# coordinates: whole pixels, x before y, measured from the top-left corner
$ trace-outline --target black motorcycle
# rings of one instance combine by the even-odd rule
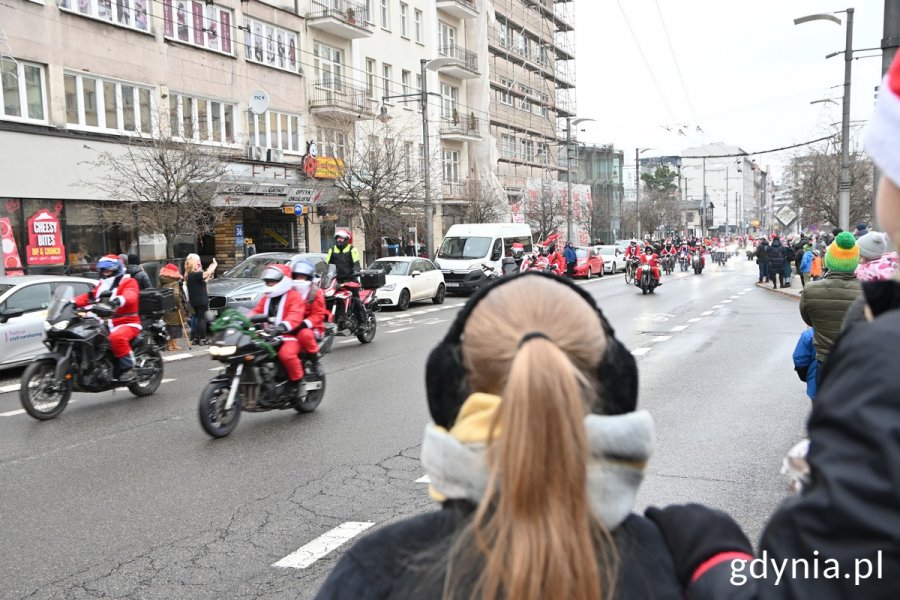
[[[325,296],[327,319],[326,329],[330,329],[329,324],[334,324],[333,334],[341,336],[355,335],[361,343],[371,343],[374,339],[377,328],[375,313],[380,307],[376,297],[376,290],[386,284],[386,273],[382,270],[363,271],[354,275],[351,280],[343,283],[338,283],[335,265],[329,265],[319,284]],[[360,302],[366,321],[360,324],[355,306],[356,302]],[[353,290],[358,290],[358,300],[353,295]]]
[[[210,327],[212,334],[209,351],[211,357],[225,364],[224,370],[211,380],[201,393],[198,410],[201,426],[211,437],[220,438],[229,435],[237,425],[242,411],[255,412],[291,409],[304,413],[313,412],[324,398],[326,380],[324,372],[316,372],[315,357],[301,355],[304,371],[304,390],[297,396],[290,389],[290,383],[277,356],[278,349],[282,343],[281,338],[265,333],[262,322],[268,319],[263,315],[249,318],[232,309],[226,309]]]
[[[44,326],[45,336],[43,342],[50,352],[39,355],[31,362],[22,375],[19,395],[22,406],[29,415],[39,420],[48,420],[60,415],[69,401],[73,391],[95,393],[116,389],[124,385],[134,396],[143,397],[151,395],[157,390],[163,379],[163,361],[160,351],[168,339],[165,324],[160,318],[147,319],[148,325],[131,342],[134,359],[135,379],[127,383],[119,382],[119,361],[112,354],[108,338],[109,330],[105,320],[113,316],[115,309],[104,302],[99,302],[79,308],[72,303],[73,291],[71,286],[59,286],[53,296]]]

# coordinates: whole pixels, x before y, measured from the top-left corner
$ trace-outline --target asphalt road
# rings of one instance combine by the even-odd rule
[[[137,400],[128,393],[80,394],[59,418],[42,424],[19,412],[18,396],[0,379],[0,598],[311,598],[346,545],[316,560],[322,535],[349,522],[376,527],[432,508],[417,455],[427,417],[423,372],[427,353],[442,336],[463,299],[449,298],[445,305],[417,304],[405,313],[382,312],[376,342],[367,346],[342,338],[325,361],[328,379],[325,400],[315,413],[300,416],[292,411],[245,414],[231,437],[212,441],[198,426],[196,402],[216,363],[201,354],[166,363],[166,382],[155,396]],[[585,282],[627,346],[640,358],[641,402],[655,417],[659,442],[636,508],[695,500],[725,509],[756,539],[768,516],[786,494],[784,477],[778,473],[782,455],[801,437],[809,405],[789,359],[802,326],[794,299],[754,287],[755,265],[734,258],[724,267],[713,266],[701,275],[675,273],[650,297],[625,284],[621,275]],[[272,566],[286,557],[295,564],[300,547],[310,550],[305,568]]]

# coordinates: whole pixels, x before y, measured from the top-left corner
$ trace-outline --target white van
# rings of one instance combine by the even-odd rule
[[[504,257],[512,255],[512,244],[517,243],[522,244],[525,252],[530,254],[533,244],[532,233],[529,225],[512,223],[484,223],[482,224],[457,224],[450,227],[442,242],[435,261],[443,273],[448,292],[459,293],[470,293],[476,290],[485,280],[482,264],[492,267],[498,274],[502,273],[501,262]]]

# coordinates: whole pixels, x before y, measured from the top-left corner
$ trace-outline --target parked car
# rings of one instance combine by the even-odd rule
[[[209,281],[207,285],[211,311],[218,313],[226,308],[240,308],[251,309],[256,305],[265,286],[260,277],[265,267],[270,264],[290,264],[296,259],[302,259],[314,266],[319,276],[326,271],[325,254],[314,253],[267,252],[253,255],[226,272],[220,277]]]
[[[604,272],[604,262],[602,256],[591,246],[577,246],[575,249],[577,260],[573,275],[576,277],[583,277],[590,279],[595,275],[602,276]]]
[[[377,290],[376,295],[379,303],[386,306],[394,306],[401,310],[407,310],[411,301],[430,300],[435,304],[443,303],[446,293],[446,288],[442,272],[430,260],[421,258],[397,256],[393,257],[377,259],[369,265],[368,270],[375,270],[380,269],[386,272],[386,284]]]
[[[22,365],[32,360],[36,355],[48,351],[42,343],[47,309],[55,290],[64,285],[72,286],[75,295],[91,291],[98,281],[80,277],[40,275],[27,275],[25,276],[0,276],[0,341],[0,369]]]
[[[624,259],[624,250],[621,246],[613,245],[602,245],[594,247],[603,258],[604,264],[604,273],[614,274],[621,271],[624,272],[626,267],[626,262]]]

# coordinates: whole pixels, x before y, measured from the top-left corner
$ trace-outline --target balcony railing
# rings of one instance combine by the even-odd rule
[[[322,82],[314,85],[310,95],[309,106],[311,110],[328,110],[343,111],[365,116],[370,116],[374,115],[376,101],[370,98],[365,87],[352,85],[342,82]]]
[[[468,139],[480,139],[479,122],[478,118],[472,115],[467,116],[463,115],[442,118],[440,124],[440,135],[447,138]]]
[[[344,21],[352,25],[362,26],[367,22],[368,18],[367,10],[365,4],[360,4],[346,0],[330,0],[326,2],[317,1],[313,0],[310,12],[306,18],[313,19],[327,17],[333,17]]]
[[[462,47],[454,44],[454,45],[446,46],[439,48],[439,54],[446,57],[457,59],[463,67],[475,73],[478,73],[478,57],[476,53],[469,51]]]
[[[437,0],[437,6],[439,10],[443,10],[458,18],[465,18],[477,16],[479,10],[475,0]]]

